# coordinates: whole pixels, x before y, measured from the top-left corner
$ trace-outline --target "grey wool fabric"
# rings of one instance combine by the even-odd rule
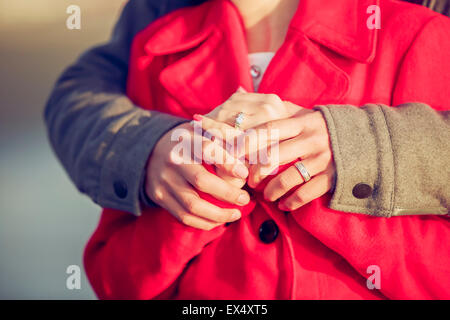
[[[419,103],[408,103],[394,108],[383,105],[369,104],[360,108],[348,105],[329,105],[316,107],[325,117],[329,131],[337,173],[333,196],[329,206],[335,210],[386,217],[416,214],[429,214],[444,215],[449,213],[450,199],[450,111],[437,112],[427,105]],[[368,197],[356,198],[353,193],[355,186],[362,183],[368,185],[373,190]]]

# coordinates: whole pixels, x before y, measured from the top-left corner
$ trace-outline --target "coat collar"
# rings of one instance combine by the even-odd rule
[[[366,23],[369,16],[366,9],[371,5],[379,5],[379,0],[300,0],[298,8],[290,24],[289,29],[302,32],[306,37],[343,56],[364,63],[370,63],[376,55],[377,29],[368,29]],[[209,37],[214,30],[223,27],[223,22],[232,15],[237,16],[241,19],[239,12],[230,0],[210,0],[200,5],[183,9],[171,17],[170,21],[160,25],[149,40],[146,46],[147,52],[154,55],[163,55],[188,50],[198,45]]]
[[[195,113],[204,114],[227,99],[240,86],[249,91],[253,91],[243,20],[236,7],[229,0],[210,0],[198,6],[184,8],[164,17],[150,26],[145,40],[144,51],[150,56],[166,56],[164,69],[160,72],[159,79],[162,85],[179,104],[181,109],[171,111],[190,118]],[[259,93],[276,93],[283,99],[305,107],[312,107],[318,104],[342,103],[352,87],[349,75],[332,61],[317,44],[318,43],[349,59],[357,62],[368,63],[374,58],[376,45],[376,31],[366,28],[367,6],[372,2],[368,0],[341,0],[338,5],[333,0],[301,0],[299,7],[291,22],[285,41],[274,57],[262,79],[259,89]]]
[[[367,12],[367,8],[372,5],[379,5],[379,0],[317,0],[303,1],[301,0],[297,11],[291,23],[290,27],[301,31],[309,38],[334,51],[345,57],[350,58],[363,63],[370,63],[375,56],[376,51],[377,33],[377,29],[369,29],[367,26],[367,20],[370,16]]]

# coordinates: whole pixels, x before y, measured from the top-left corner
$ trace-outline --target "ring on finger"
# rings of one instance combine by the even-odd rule
[[[301,161],[297,161],[294,165],[299,172],[302,177],[303,177],[304,181],[305,182],[309,182],[307,181],[311,180],[311,176],[306,168]]]
[[[236,117],[235,119],[235,123],[234,125],[235,129],[240,129],[241,125],[245,118],[245,114],[243,112],[239,112]]]

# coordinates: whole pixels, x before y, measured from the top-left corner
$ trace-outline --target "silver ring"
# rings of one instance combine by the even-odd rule
[[[241,112],[236,116],[235,120],[235,124],[234,126],[236,129],[240,129],[240,127],[245,117],[245,114],[242,112]]]
[[[308,182],[311,178],[311,176],[307,170],[306,168],[301,161],[299,161],[294,164],[297,169],[303,178],[304,180],[304,182]]]

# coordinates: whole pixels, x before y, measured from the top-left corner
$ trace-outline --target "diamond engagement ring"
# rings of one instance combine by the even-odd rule
[[[234,126],[236,129],[240,129],[240,127],[245,117],[245,114],[242,112],[241,112],[236,116],[235,120],[235,124]]]

